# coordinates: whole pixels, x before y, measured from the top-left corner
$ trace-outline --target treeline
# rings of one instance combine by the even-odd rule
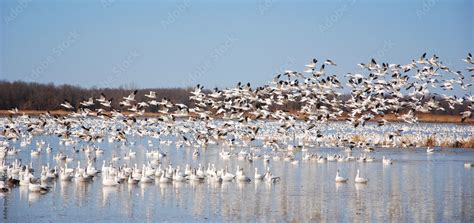
[[[5,110],[15,108],[22,110],[52,110],[63,109],[60,104],[67,100],[76,108],[80,107],[80,102],[86,100],[91,97],[98,98],[103,92],[109,100],[112,98],[112,107],[119,109],[119,104],[123,97],[128,96],[133,90],[122,88],[90,88],[90,89],[69,85],[60,85],[35,83],[18,81],[12,82],[4,81],[0,81],[0,109]],[[178,88],[157,88],[155,89],[140,89],[136,96],[136,101],[150,101],[144,95],[149,93],[150,90],[157,92],[157,101],[166,98],[175,103],[189,104],[190,89]],[[147,110],[151,112],[159,110],[155,107],[150,106]],[[98,104],[90,109],[100,108]]]
[[[112,107],[118,110],[126,110],[126,108],[120,108],[119,103],[123,97],[127,96],[135,89],[119,88],[85,88],[69,85],[62,85],[46,84],[18,81],[13,82],[5,81],[0,81],[0,110],[8,110],[14,108],[21,110],[54,110],[63,109],[60,104],[67,100],[76,108],[80,107],[80,102],[86,100],[91,97],[98,98],[102,92],[109,99],[113,98],[112,103]],[[189,106],[191,102],[189,100],[191,88],[148,88],[146,89],[139,89],[135,99],[138,101],[148,101],[151,100],[144,95],[154,90],[157,94],[157,102],[166,97],[174,103],[181,103]],[[440,102],[441,107],[445,109],[444,111],[437,110],[432,112],[434,114],[440,114],[459,115],[460,112],[467,110],[467,102],[462,105],[457,105],[454,109],[450,109],[447,102],[441,98],[437,98]],[[275,108],[287,110],[294,112],[299,110],[301,103],[297,102],[293,102],[283,106],[271,106]],[[155,106],[151,106],[145,110],[156,113],[159,109]],[[342,95],[340,99],[348,99],[350,95]],[[102,107],[97,104],[90,109]]]

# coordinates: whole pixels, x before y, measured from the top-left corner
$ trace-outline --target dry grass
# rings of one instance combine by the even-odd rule
[[[449,148],[454,146],[452,145],[453,143],[449,141],[443,141],[440,143],[440,147]]]
[[[456,141],[450,141],[446,140],[439,143],[439,146],[446,148],[474,148],[474,137],[471,137],[460,141],[454,140]]]
[[[364,142],[365,140],[363,136],[359,135],[352,135],[351,140],[354,142]]]
[[[419,122],[442,123],[461,123],[461,115],[443,115],[424,113],[417,113],[416,116],[417,117]],[[387,114],[382,117],[386,120],[393,122],[399,122],[401,121],[398,117],[393,114]],[[474,124],[474,118],[468,118],[462,123],[467,124]],[[375,120],[379,120],[383,118],[379,116],[375,118]]]
[[[470,137],[470,138],[464,141],[460,142],[461,143],[461,147],[464,148],[474,148],[474,137]]]
[[[425,142],[425,146],[433,147],[437,145],[437,140],[433,137],[435,136],[429,136],[426,140]]]
[[[420,122],[447,123],[461,123],[461,115],[438,115],[432,114],[418,113],[417,115],[419,123]],[[28,115],[37,116],[48,111],[30,110],[21,110],[20,113],[22,114],[24,113]],[[383,116],[383,119],[392,122],[399,122],[401,121],[398,117],[393,114],[387,114]],[[52,115],[57,115],[61,116],[66,115],[70,112],[62,110],[53,110],[55,111],[50,111]],[[145,112],[144,117],[159,117],[163,115],[159,113]],[[474,118],[467,118],[462,124],[474,124]],[[290,113],[300,119],[303,119],[307,116],[294,112]],[[0,116],[7,116],[11,114],[7,110],[0,110]],[[343,114],[338,120],[343,121],[347,118],[347,114]],[[372,120],[375,121],[382,119],[379,115]],[[127,115],[132,114],[131,112],[122,112]]]

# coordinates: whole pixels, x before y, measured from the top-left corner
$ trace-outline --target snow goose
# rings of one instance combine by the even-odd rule
[[[337,170],[336,177],[335,176],[335,181],[338,183],[344,183],[348,181],[348,179],[340,176],[339,174],[339,170]]]
[[[255,170],[254,179],[257,180],[261,180],[265,177],[264,176],[263,174],[259,174],[258,172],[258,168],[256,166]]]
[[[383,164],[386,165],[391,165],[392,164],[392,160],[387,158],[386,159],[384,155],[383,158]]]
[[[368,179],[360,177],[359,169],[358,168],[357,173],[355,180],[355,183],[367,183],[368,181]]]

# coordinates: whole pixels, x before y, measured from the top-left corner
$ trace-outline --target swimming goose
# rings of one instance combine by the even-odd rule
[[[68,169],[66,164],[66,166],[63,170],[61,167],[60,176],[60,180],[63,181],[68,181],[72,180],[73,176],[72,174],[73,170],[74,169]]]
[[[137,183],[141,181],[140,180],[132,178],[132,177],[130,174],[127,181],[128,184],[139,184]]]
[[[434,148],[427,147],[427,151],[426,149],[427,154],[431,154],[434,153]]]
[[[166,175],[165,171],[162,171],[161,174],[159,181],[161,183],[169,183],[171,182],[171,178],[166,177]]]
[[[198,157],[200,154],[198,149],[196,148],[195,148],[193,153],[193,157]]]
[[[195,169],[191,172],[191,176],[190,174],[189,179],[192,181],[201,181],[205,179],[203,175],[201,175],[197,174],[197,170]]]
[[[344,183],[348,181],[348,178],[341,177],[339,174],[339,170],[337,170],[336,177],[335,176],[335,181],[338,183]]]
[[[0,192],[5,193],[3,192],[8,192],[9,190],[6,186],[4,181],[2,179],[0,182]]]
[[[223,181],[226,182],[232,181],[235,177],[236,176],[232,174],[227,172],[227,166],[226,169],[223,169],[221,170],[222,174],[221,176]]]
[[[41,151],[41,150],[40,146],[37,150],[32,150],[31,152],[31,156],[39,156]]]
[[[47,154],[48,153],[51,153],[52,152],[52,148],[48,142],[48,145],[46,149]]]
[[[196,171],[196,175],[200,177],[200,178],[204,178],[205,176],[205,172],[203,170],[201,163],[198,164],[198,169]]]
[[[383,164],[386,165],[391,165],[392,164],[392,160],[387,158],[386,160],[385,156],[383,156]]]
[[[110,168],[105,172],[104,173],[102,177],[102,182],[104,186],[117,186],[119,183],[115,176],[116,175],[111,174],[111,170]]]
[[[259,174],[258,172],[258,168],[256,166],[255,171],[254,179],[257,180],[261,180],[265,177],[264,176],[263,174]]]
[[[367,183],[368,181],[368,179],[360,177],[359,174],[360,176],[359,172],[359,168],[357,171],[356,179],[355,177],[355,183]]]
[[[178,182],[182,182],[186,181],[186,175],[182,173],[179,169],[179,165],[176,169],[174,174],[173,175],[173,179],[171,180]]]
[[[45,186],[44,186],[37,182],[33,182],[33,179],[30,179],[29,185],[28,188],[29,191],[33,192],[46,193],[48,190],[49,189]]]
[[[280,181],[280,177],[274,177],[272,173],[271,174],[270,169],[268,166],[267,171],[264,177],[264,178],[266,181],[267,182],[272,183],[276,183]]]
[[[143,183],[152,183],[153,181],[153,179],[147,176],[145,175],[147,174],[142,174],[141,179],[140,177],[140,182]],[[145,165],[143,168],[143,172],[145,172]]]
[[[237,171],[235,176],[237,180],[243,182],[241,181],[249,182],[252,180],[244,174],[243,168],[241,168],[237,167]]]

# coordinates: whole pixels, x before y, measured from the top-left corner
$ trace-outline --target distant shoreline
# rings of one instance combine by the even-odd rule
[[[418,118],[418,122],[429,123],[443,123],[462,124],[470,125],[474,124],[474,118],[468,118],[463,122],[461,123],[461,115],[445,115],[431,114],[419,113],[416,115]],[[18,115],[22,115],[24,114],[32,116],[40,116],[38,115],[48,112],[44,110],[20,110]],[[403,122],[399,119],[393,114],[386,114],[383,118],[390,122]],[[71,112],[63,110],[53,110],[49,112],[53,115],[65,116]],[[149,112],[145,112],[141,117],[149,117],[151,118],[156,117],[160,117],[163,115],[159,113]],[[0,110],[0,117],[6,117],[12,114],[7,110]],[[347,116],[343,114],[338,121],[344,121]],[[381,119],[381,117],[375,117],[371,122],[377,121]],[[123,114],[127,115],[132,114],[132,112],[124,111]]]

